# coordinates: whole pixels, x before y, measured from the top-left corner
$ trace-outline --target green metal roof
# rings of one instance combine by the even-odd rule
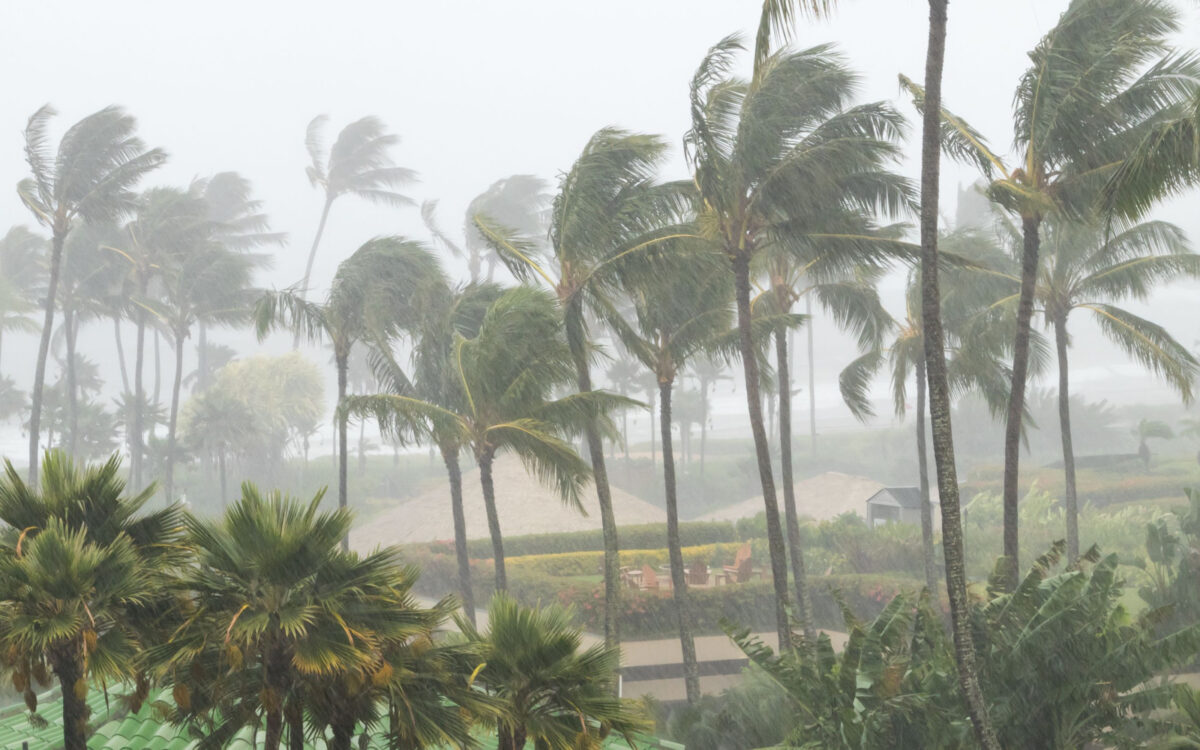
[[[87,700],[92,710],[92,724],[96,728],[88,743],[89,750],[193,750],[199,742],[189,736],[186,728],[172,725],[158,718],[149,700],[137,714],[128,714],[114,697],[107,705],[103,691],[92,689]],[[56,689],[39,695],[38,712],[48,723],[42,728],[35,727],[22,703],[0,709],[0,749],[19,750],[26,741],[30,750],[53,750],[62,746],[61,696]],[[229,750],[255,750],[253,728],[245,728],[226,746]],[[637,748],[661,748],[665,750],[684,750],[684,746],[651,737],[638,737]],[[609,750],[627,750],[630,746],[619,737],[610,736],[602,746]],[[494,737],[480,737],[480,750],[493,750],[498,746]],[[308,750],[326,750],[326,742],[308,740],[305,746]],[[368,747],[372,750],[385,750],[381,738],[372,740]],[[160,697],[169,701],[171,696],[164,692]]]

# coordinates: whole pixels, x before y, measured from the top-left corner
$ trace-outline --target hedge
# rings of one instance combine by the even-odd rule
[[[512,557],[586,551],[602,551],[603,547],[602,530],[596,530],[504,537],[505,554]],[[722,522],[685,522],[680,524],[681,544],[691,546],[744,541],[733,524]],[[619,527],[620,546],[625,549],[657,549],[666,547],[666,524],[651,524]],[[468,540],[468,554],[474,558],[490,558],[492,554],[490,539]],[[425,545],[411,545],[427,547],[432,552],[444,553],[453,551],[453,541],[443,541]]]
[[[603,551],[590,551],[508,557],[506,561],[508,570],[519,570],[553,577],[601,574],[604,555]],[[743,542],[732,542],[683,547],[682,554],[686,565],[699,558],[714,567],[732,563]],[[669,564],[668,549],[622,549],[619,554],[621,565],[638,568],[647,565],[657,567]],[[752,558],[756,563],[763,564],[769,559],[766,539],[751,540]]]
[[[849,608],[860,619],[872,619],[898,592],[920,588],[921,582],[915,579],[872,575],[844,574],[810,577],[815,624],[820,627],[842,630],[844,626],[842,611],[832,591],[836,590]],[[768,630],[774,629],[774,600],[771,581],[754,581],[743,584],[692,589],[696,634],[718,634],[722,617],[740,625]],[[513,565],[508,568],[509,591],[516,599],[530,606],[555,602],[575,606],[579,624],[591,632],[603,632],[603,587],[599,584],[579,584]],[[674,602],[669,590],[637,591],[625,589],[621,598],[620,625],[623,636],[631,638],[672,637],[678,633]],[[415,588],[418,593],[436,597],[457,592],[457,568],[454,556],[410,549],[407,561],[419,565],[422,571]],[[472,581],[477,606],[484,606],[493,589],[493,567],[490,560],[472,560]]]

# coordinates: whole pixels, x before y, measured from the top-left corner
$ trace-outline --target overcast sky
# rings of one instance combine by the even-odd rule
[[[147,0],[40,0],[0,4],[0,49],[8,74],[0,111],[0,225],[30,222],[10,186],[26,174],[20,133],[29,114],[48,101],[60,111],[58,129],[107,104],[120,103],[136,115],[147,143],[166,148],[172,159],[147,184],[178,184],[219,171],[236,170],[252,180],[277,230],[288,232],[291,240],[264,283],[282,287],[299,280],[322,200],[305,178],[304,128],[316,113],[331,115],[330,141],[342,124],[367,114],[379,115],[403,139],[395,160],[420,172],[422,180],[408,190],[414,199],[439,198],[444,226],[457,232],[466,202],[497,178],[528,171],[552,179],[571,162],[591,133],[607,124],[662,134],[676,147],[665,178],[685,174],[678,144],[687,126],[687,82],[706,49],[726,33],[753,30],[761,3],[751,0],[468,0],[464,2],[261,0],[178,2]],[[1011,139],[1011,96],[1028,51],[1067,5],[1065,0],[957,0],[951,4],[944,93],[947,104],[1005,148]],[[862,99],[898,99],[896,75],[922,76],[927,12],[925,0],[844,0],[834,21],[805,24],[795,35],[798,46],[835,40],[864,75]],[[344,198],[335,206],[314,273],[326,281],[340,261],[371,235],[394,233],[424,236],[416,210],[381,209]],[[1164,211],[1200,239],[1196,195]],[[950,213],[955,184],[973,179],[969,170],[947,165],[944,185]],[[1180,321],[1187,344],[1200,336],[1193,305]],[[1193,12],[1180,44],[1200,48],[1200,23]],[[1172,298],[1195,303],[1195,287]],[[845,364],[831,361],[829,374]],[[916,176],[912,161],[903,170]]]

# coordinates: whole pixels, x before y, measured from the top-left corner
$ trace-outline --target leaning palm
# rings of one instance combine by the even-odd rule
[[[1044,260],[1039,274],[1036,300],[1048,326],[1054,329],[1059,377],[1059,417],[1064,461],[1067,553],[1070,560],[1078,557],[1080,550],[1075,466],[1070,417],[1068,361],[1070,338],[1067,326],[1070,314],[1076,310],[1089,310],[1103,333],[1132,358],[1165,380],[1188,403],[1193,397],[1193,383],[1200,369],[1200,362],[1163,327],[1117,305],[1127,300],[1144,302],[1157,285],[1180,277],[1200,277],[1200,256],[1192,252],[1181,229],[1167,222],[1151,221],[1110,232],[1108,227],[1079,223],[1055,222],[1045,227],[1051,254]]]
[[[25,155],[32,175],[18,183],[18,195],[37,221],[51,230],[51,248],[44,319],[35,368],[29,429],[29,482],[36,482],[42,395],[65,239],[78,219],[86,222],[114,220],[132,209],[134,199],[133,188],[145,174],[161,165],[166,157],[160,149],[147,150],[135,131],[137,122],[120,108],[110,106],[84,118],[69,128],[61,138],[56,154],[49,146],[47,128],[56,111],[46,104],[30,117],[25,130]]]
[[[988,196],[1022,222],[1023,244],[1011,390],[1005,429],[1004,510],[1004,553],[1008,561],[1009,586],[1015,585],[1018,573],[1017,491],[1020,444],[1042,226],[1045,219],[1076,220],[1086,215],[1098,192],[1136,145],[1200,80],[1200,63],[1194,55],[1172,53],[1168,36],[1180,26],[1177,10],[1157,0],[1075,0],[1030,54],[1031,66],[1021,77],[1014,99],[1014,162],[992,151],[981,134],[960,118],[941,107],[942,145],[947,154],[978,167],[990,182]],[[900,82],[910,90],[919,108],[923,108],[924,91],[903,76]]]
[[[886,171],[898,155],[897,144],[903,125],[901,116],[885,103],[851,106],[859,82],[842,57],[826,45],[800,51],[776,48],[776,38],[787,28],[792,4],[767,2],[754,45],[752,75],[747,81],[730,73],[743,44],[737,36],[726,37],[711,49],[694,76],[691,87],[692,126],[685,138],[685,151],[703,207],[698,221],[706,237],[725,254],[734,276],[738,326],[747,400],[763,494],[776,602],[777,630],[781,644],[789,641],[787,557],[760,398],[760,376],[752,334],[751,269],[767,249],[794,255],[800,262],[821,252],[831,257],[830,268],[878,264],[901,249],[900,243],[884,238],[864,212],[879,208],[896,215],[907,207],[912,189],[906,181]]]
[[[419,320],[420,312],[445,284],[436,259],[425,246],[393,235],[370,240],[340,265],[324,304],[306,300],[302,288],[266,292],[258,302],[255,313],[257,332],[261,341],[273,327],[282,326],[292,329],[296,336],[315,341],[327,339],[333,348],[338,381],[338,406],[346,399],[350,351],[353,346],[371,336],[385,337],[389,332]],[[347,426],[344,412],[339,410],[337,419],[338,443],[338,503],[341,508],[347,507]]]
[[[46,681],[48,671],[57,679],[63,696],[63,748],[85,750],[89,709],[85,700],[91,679],[110,684],[122,680],[136,683],[135,704],[146,698],[144,650],[162,633],[155,632],[164,612],[163,597],[166,570],[180,562],[177,542],[179,519],[178,507],[144,515],[140,510],[154,493],[152,487],[133,497],[126,496],[117,457],[99,466],[81,467],[57,450],[45,455],[40,492],[24,483],[8,461],[0,485],[0,608],[0,645],[4,650],[4,667],[12,672],[30,710],[37,711],[33,680]]]
[[[693,231],[677,224],[689,208],[690,185],[656,183],[654,174],[666,155],[666,144],[661,138],[606,127],[593,135],[572,167],[561,178],[551,207],[548,252],[537,238],[524,236],[486,215],[473,217],[478,231],[517,279],[546,286],[557,294],[568,342],[575,365],[578,392],[585,394],[592,390],[590,365],[593,350],[587,312],[607,315],[615,292],[625,279],[653,271],[655,259],[676,239]],[[601,430],[595,423],[584,430],[595,483],[604,539],[605,639],[611,645],[618,643],[617,616],[620,591],[617,529],[607,474]]]
[[[528,741],[545,750],[568,750],[598,746],[609,733],[620,733],[633,746],[631,734],[647,726],[631,702],[612,696],[611,685],[616,679],[620,658],[619,650],[600,643],[583,650],[581,631],[572,625],[573,612],[556,605],[538,609],[525,608],[504,593],[497,593],[489,606],[487,632],[481,632],[465,620],[458,622],[468,642],[479,646],[483,663],[476,681],[499,703],[498,750],[522,750]]]
[[[692,358],[714,350],[727,341],[732,324],[732,288],[716,254],[685,259],[671,274],[646,279],[630,289],[634,313],[632,322],[613,315],[610,323],[626,350],[654,375],[658,388],[669,559],[673,595],[677,612],[688,702],[694,704],[700,699],[699,675],[693,632],[693,620],[679,532],[679,516],[672,434],[672,396],[677,376],[687,368]]]
[[[494,560],[496,589],[507,588],[504,548],[493,479],[493,463],[498,453],[513,452],[543,481],[552,485],[565,503],[581,509],[579,495],[590,476],[589,469],[563,436],[576,432],[609,409],[627,402],[600,391],[553,398],[553,392],[570,383],[574,372],[572,356],[562,336],[560,313],[549,294],[522,286],[506,292],[490,306],[474,339],[455,336],[455,351],[450,363],[462,389],[451,407],[409,396],[392,394],[346,397],[340,417],[352,412],[375,417],[385,433],[402,434],[414,426],[439,436],[458,434],[457,443],[471,448],[478,466]]]
[[[305,143],[312,163],[305,170],[311,184],[323,191],[325,199],[318,226],[307,260],[304,275],[298,286],[299,295],[307,295],[313,265],[332,205],[342,195],[353,195],[371,202],[392,206],[413,205],[411,200],[395,190],[413,181],[417,175],[412,170],[395,166],[389,150],[400,141],[398,136],[387,133],[383,122],[377,117],[367,116],[346,125],[327,152],[324,143],[324,129],[329,117],[321,115],[314,118],[307,127]],[[298,334],[293,346],[299,346]]]

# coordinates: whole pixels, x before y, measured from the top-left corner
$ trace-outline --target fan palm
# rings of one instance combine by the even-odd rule
[[[321,115],[314,118],[307,127],[305,144],[312,163],[305,170],[311,184],[323,191],[325,199],[317,229],[298,291],[301,297],[307,294],[313,265],[331,207],[338,197],[349,194],[374,203],[392,206],[411,206],[413,201],[395,190],[415,180],[416,172],[396,165],[388,151],[400,141],[398,136],[387,133],[385,124],[377,117],[367,116],[346,125],[340,132],[332,147],[326,152],[323,133],[329,117]],[[293,346],[299,346],[298,333]]]
[[[1172,53],[1168,36],[1179,27],[1178,11],[1157,0],[1075,0],[1030,54],[1031,66],[1021,77],[1014,99],[1014,146],[1019,156],[1013,165],[990,149],[981,134],[960,118],[940,107],[942,148],[949,155],[977,166],[990,181],[988,197],[1022,221],[1023,244],[1010,402],[1006,419],[1004,487],[1004,552],[1010,562],[1009,583],[1016,585],[1018,552],[1017,509],[1020,442],[1039,258],[1042,222],[1048,218],[1078,219],[1086,214],[1097,193],[1141,139],[1200,81],[1200,61],[1193,55]],[[900,79],[923,109],[924,91],[904,77]]]
[[[265,721],[265,748],[278,750],[286,720],[291,736],[291,747],[303,746],[303,710],[310,691],[354,673],[368,680],[380,668],[379,651],[389,640],[406,640],[431,618],[414,608],[406,592],[416,572],[399,568],[397,550],[387,548],[363,557],[338,549],[353,520],[348,508],[319,512],[322,492],[306,503],[275,493],[263,494],[247,482],[239,501],[217,520],[185,519],[190,547],[196,552],[197,564],[184,570],[180,584],[189,597],[178,628],[154,655],[162,678],[173,685],[173,694],[181,719],[210,723],[208,742],[218,746],[245,723]]]
[[[632,733],[643,728],[646,724],[629,702],[613,696],[611,690],[619,665],[619,650],[601,643],[581,651],[582,633],[572,625],[573,612],[556,605],[538,609],[524,608],[504,593],[496,593],[488,609],[488,630],[482,633],[465,620],[459,624],[469,643],[478,644],[483,662],[476,681],[499,703],[498,750],[522,750],[530,740],[536,747],[554,750],[594,747],[612,731],[623,735],[629,740]]]
[[[717,255],[709,254],[708,258],[692,258],[675,273],[646,280],[630,290],[634,312],[632,323],[614,315],[610,323],[626,350],[639,360],[654,376],[657,383],[667,526],[667,540],[673,596],[677,613],[688,703],[694,704],[700,697],[699,673],[692,627],[692,616],[679,531],[679,515],[672,432],[672,397],[677,377],[693,357],[717,349],[732,326],[732,288]]]
[[[132,209],[135,197],[132,189],[146,173],[161,165],[166,157],[160,149],[147,149],[136,133],[135,119],[117,107],[108,107],[88,116],[71,126],[60,139],[57,153],[51,150],[47,128],[56,111],[46,104],[29,118],[25,131],[25,152],[31,175],[18,184],[18,195],[37,221],[51,230],[51,242],[45,312],[32,389],[29,437],[29,482],[36,483],[42,397],[65,240],[78,219],[87,222],[114,220]]]
[[[328,339],[333,348],[338,380],[338,507],[347,508],[347,428],[345,412],[340,408],[347,395],[347,382],[351,347],[371,336],[383,336],[399,327],[416,324],[429,300],[435,298],[445,283],[436,259],[426,247],[400,237],[390,236],[370,240],[339,266],[326,300],[321,304],[306,300],[301,289],[265,292],[258,302],[255,313],[257,331],[260,341],[275,326],[289,327],[299,336],[312,340]]]
[[[753,49],[753,69],[748,81],[730,74],[743,43],[737,36],[727,37],[710,49],[690,84],[692,126],[685,138],[685,150],[702,206],[699,222],[704,234],[725,253],[734,275],[738,326],[747,400],[764,501],[777,610],[777,629],[781,644],[789,640],[787,558],[760,398],[760,374],[752,335],[751,268],[767,250],[794,255],[800,264],[820,251],[843,268],[875,263],[900,249],[900,243],[884,239],[863,212],[879,208],[897,214],[907,206],[911,191],[908,183],[884,170],[896,157],[903,119],[890,106],[880,103],[850,106],[859,81],[834,50],[826,45],[800,51],[775,48],[779,35],[786,34],[795,9],[791,3],[766,2]]]
[[[76,465],[61,451],[48,451],[43,462],[40,492],[25,483],[7,461],[0,489],[0,615],[0,643],[5,647],[5,666],[16,674],[31,712],[37,709],[32,679],[44,679],[48,670],[57,678],[63,695],[63,747],[72,750],[86,749],[88,709],[86,699],[89,679],[108,683],[126,679],[138,683],[135,701],[145,699],[144,653],[160,621],[166,571],[181,560],[178,544],[179,508],[173,507],[150,514],[140,511],[153,493],[152,487],[133,497],[126,496],[118,458],[87,468]]]
[[[656,184],[653,174],[666,155],[666,145],[660,138],[606,127],[593,135],[572,167],[561,177],[550,212],[549,253],[542,253],[539,240],[525,237],[489,217],[477,214],[473,220],[483,238],[518,279],[546,285],[558,296],[568,343],[575,363],[578,392],[585,394],[592,390],[590,363],[593,353],[588,327],[587,312],[608,313],[614,291],[625,279],[648,271],[662,248],[689,231],[676,224],[688,208],[690,188],[677,184]],[[611,646],[619,641],[617,619],[620,585],[617,529],[599,425],[590,425],[585,433],[601,517],[605,554],[605,639]]]
[[[1181,229],[1169,223],[1156,221],[1126,227],[1113,234],[1103,227],[1079,223],[1056,222],[1048,225],[1046,233],[1051,252],[1043,261],[1035,297],[1048,326],[1054,329],[1059,373],[1059,416],[1064,460],[1067,556],[1073,560],[1080,552],[1075,466],[1070,417],[1068,360],[1070,337],[1067,325],[1072,310],[1090,310],[1103,333],[1135,360],[1160,376],[1188,402],[1200,364],[1187,349],[1177,342],[1164,328],[1115,304],[1127,300],[1145,300],[1158,283],[1180,277],[1200,275],[1200,256],[1192,252]]]
[[[606,411],[629,402],[599,390],[553,399],[552,392],[570,383],[574,371],[572,357],[562,334],[560,314],[552,298],[546,293],[527,287],[518,287],[503,294],[487,310],[473,339],[456,335],[450,364],[462,390],[446,405],[397,394],[348,397],[341,412],[375,417],[384,432],[396,435],[418,428],[435,436],[458,436],[448,447],[471,446],[478,467],[492,545],[497,589],[507,588],[503,542],[493,480],[493,463],[498,452],[513,452],[543,481],[553,485],[564,502],[583,510],[578,496],[590,475],[586,464],[561,436],[579,431],[589,420],[602,419]]]

